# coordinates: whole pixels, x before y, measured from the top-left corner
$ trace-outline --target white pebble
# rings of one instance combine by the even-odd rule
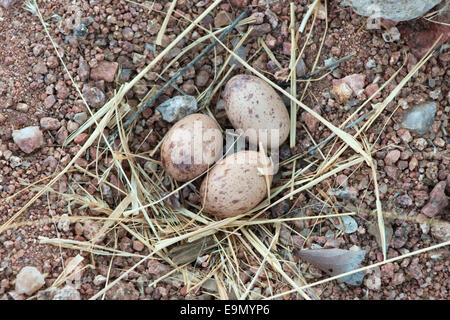
[[[44,276],[39,272],[38,268],[27,266],[21,270],[17,276],[16,281],[15,288],[17,293],[22,294],[31,295],[42,287],[45,283]]]

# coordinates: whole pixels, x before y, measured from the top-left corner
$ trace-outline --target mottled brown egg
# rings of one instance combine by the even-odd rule
[[[225,103],[225,110],[230,121],[235,129],[242,129],[247,140],[252,144],[259,145],[258,140],[262,142],[265,148],[277,148],[288,138],[290,127],[290,118],[287,109],[278,93],[268,84],[263,80],[257,77],[248,75],[236,75],[227,82],[225,89],[224,97]]]
[[[183,182],[188,181],[198,176],[204,172],[218,159],[222,156],[222,152],[223,138],[220,129],[216,123],[211,117],[201,114],[192,114],[183,118],[174,125],[167,133],[161,148],[161,158],[162,164],[166,172],[175,180]]]
[[[203,181],[200,190],[200,195],[204,211],[220,218],[232,217],[247,212],[252,209],[262,201],[267,194],[267,188],[266,179],[263,173],[267,173],[271,185],[272,179],[270,161],[266,156],[259,152],[255,151],[241,151],[228,156],[217,163],[215,167],[208,174]]]

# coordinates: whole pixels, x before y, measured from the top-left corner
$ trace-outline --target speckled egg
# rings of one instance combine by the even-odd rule
[[[246,138],[252,144],[257,145],[260,140],[265,148],[277,148],[288,138],[290,127],[290,120],[288,111],[281,98],[273,88],[263,80],[257,77],[248,75],[236,75],[227,82],[225,89],[224,96],[226,113],[230,121],[235,129],[242,129]]]
[[[178,181],[184,182],[192,179],[198,176],[204,172],[218,159],[222,156],[223,137],[220,129],[216,123],[211,117],[199,113],[186,116],[176,123],[167,133],[161,148],[161,157],[162,165],[169,176]]]
[[[203,181],[200,190],[200,196],[205,212],[209,213],[220,218],[232,217],[247,212],[252,209],[262,201],[267,196],[267,186],[265,177],[261,172],[267,172],[270,184],[272,180],[270,161],[265,155],[256,151],[241,151],[228,156],[217,163],[215,167],[208,174]],[[258,169],[265,170],[260,172]]]

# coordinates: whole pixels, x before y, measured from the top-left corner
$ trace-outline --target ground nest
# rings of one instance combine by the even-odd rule
[[[90,255],[79,254],[68,263],[52,287],[62,286],[81,269],[95,269],[97,257],[132,258],[136,263],[111,279],[109,270],[102,289],[88,298],[92,299],[103,298],[113,288],[145,266],[153,270],[154,276],[145,286],[168,282],[183,287],[184,295],[203,293],[217,299],[321,299],[316,286],[346,279],[421,254],[447,246],[448,241],[390,257],[388,249],[392,234],[390,222],[399,219],[415,225],[422,224],[448,228],[447,221],[406,216],[391,210],[381,195],[377,162],[374,158],[380,138],[397,109],[392,107],[397,96],[413,77],[436,53],[437,43],[411,68],[401,64],[381,86],[357,106],[347,118],[333,124],[304,101],[310,90],[335,69],[319,64],[328,26],[327,5],[316,0],[300,21],[296,16],[294,3],[289,8],[290,59],[287,66],[273,73],[258,69],[252,58],[239,55],[239,47],[255,35],[254,23],[258,16],[249,14],[242,18],[223,40],[218,38],[233,22],[232,18],[223,28],[207,29],[201,22],[220,4],[220,0],[212,3],[195,19],[175,10],[176,0],[159,12],[150,1],[135,4],[165,17],[156,39],[159,44],[170,19],[175,19],[186,26],[174,40],[161,49],[147,65],[132,79],[117,87],[114,96],[96,111],[86,102],[80,89],[76,89],[90,114],[88,119],[65,140],[66,146],[85,133],[84,140],[75,155],[61,171],[28,185],[10,197],[7,201],[29,191],[36,192],[31,200],[0,227],[0,232],[25,225],[53,222],[59,226],[74,225],[85,239],[39,236],[40,244],[70,249]],[[235,217],[218,219],[203,211],[199,196],[200,183],[210,169],[199,177],[185,183],[176,182],[165,173],[160,160],[160,148],[166,132],[152,128],[139,144],[132,137],[143,122],[132,117],[155,96],[161,93],[161,86],[155,86],[144,94],[138,105],[129,105],[126,94],[161,62],[188,34],[200,28],[205,35],[189,42],[170,59],[167,65],[158,75],[169,87],[176,88],[176,81],[168,82],[175,75],[166,71],[177,65],[178,72],[190,62],[182,58],[193,50],[204,49],[216,40],[211,52],[216,54],[219,49],[225,58],[214,66],[212,82],[196,95],[199,111],[211,116],[220,124],[224,134],[229,124],[215,105],[228,79],[239,72],[255,75],[266,81],[286,100],[291,118],[290,137],[286,147],[281,149],[279,168],[267,197],[253,210]],[[348,217],[360,217],[370,225],[368,237],[377,241],[381,262],[366,263],[363,256],[355,263],[350,261],[351,252],[364,250],[352,243],[346,231]],[[18,218],[38,199],[44,196],[49,201],[66,200],[69,213],[37,222],[18,222]],[[345,172],[349,178],[363,168],[369,173],[363,194],[373,196],[375,207],[361,207],[361,198],[351,203],[337,199],[355,197],[349,191],[339,191],[344,182],[335,179]],[[308,128],[296,121],[300,111],[310,115],[327,133],[322,141],[316,141],[308,148],[299,148],[298,131],[309,133]],[[316,38],[317,54],[309,71],[311,77],[297,77],[296,68],[320,23],[323,34]],[[309,256],[305,249],[332,250],[340,247],[332,245],[337,238],[344,239],[339,257],[328,257],[326,251],[318,258]],[[41,22],[50,40],[52,36],[36,2],[28,2],[26,6]],[[257,51],[265,51],[274,64],[282,64],[260,36]],[[333,235],[321,241],[324,246],[310,245],[319,238],[314,232],[323,228]],[[118,243],[119,236],[125,234],[135,240],[127,246]],[[66,190],[61,192],[56,185],[65,174],[68,178]],[[139,151],[151,136],[155,146],[146,151]],[[56,43],[52,40],[55,52],[71,78]],[[153,109],[150,119],[156,122],[159,115]],[[154,101],[142,113],[159,105]],[[325,271],[323,265],[331,265],[331,272]],[[407,53],[403,51],[404,61],[408,61]],[[373,102],[383,92],[383,98]]]

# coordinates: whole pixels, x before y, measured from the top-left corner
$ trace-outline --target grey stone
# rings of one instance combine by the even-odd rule
[[[180,120],[184,117],[197,111],[197,102],[194,96],[185,95],[183,96],[177,96],[166,101],[160,105],[156,108],[161,114],[163,120],[172,123]]]
[[[401,123],[402,127],[421,135],[425,134],[429,130],[433,123],[436,112],[437,106],[435,102],[427,102],[413,107],[410,111],[405,114]]]
[[[405,0],[401,1],[395,0],[344,0],[341,5],[347,6],[351,6],[355,12],[361,15],[376,18],[383,18],[395,21],[404,21],[417,18],[421,16],[436,5],[442,1],[440,0],[423,0],[419,1],[415,0]]]

